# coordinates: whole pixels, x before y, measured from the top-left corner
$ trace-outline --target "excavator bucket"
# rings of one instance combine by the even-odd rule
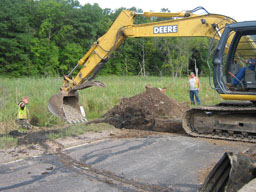
[[[254,178],[255,178],[255,169],[256,171],[255,164],[255,160],[250,157],[249,155],[241,154],[235,154],[227,151],[217,163],[206,178],[204,182],[204,183],[199,191],[202,192],[214,192],[212,191],[220,192],[224,192],[237,191]]]
[[[68,122],[69,123],[74,123],[85,122],[87,121],[85,117],[86,116],[83,116],[80,110],[80,107],[78,103],[79,99],[78,100],[78,95],[77,90],[74,94],[68,95],[64,95],[66,94],[61,91],[59,93],[52,96],[51,97],[48,103],[48,108],[51,113],[56,116]]]
[[[96,81],[87,81],[89,82],[85,82],[78,86],[73,88],[71,92],[67,92],[61,91],[58,93],[50,97],[50,99],[48,103],[48,108],[51,113],[57,117],[62,119],[68,122],[69,123],[74,123],[85,122],[87,121],[84,114],[81,112],[81,108],[79,104],[78,90],[84,89],[87,88],[94,86],[98,87],[101,86],[105,87],[105,86],[102,82]]]

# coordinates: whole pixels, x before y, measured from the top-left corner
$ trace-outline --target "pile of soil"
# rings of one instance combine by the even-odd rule
[[[146,91],[142,93],[129,98],[122,98],[118,105],[114,106],[112,109],[102,116],[103,121],[112,125],[118,128],[136,129],[143,130],[148,130],[168,132],[183,132],[182,125],[182,117],[184,113],[188,108],[187,104],[181,103],[178,102],[161,92],[159,88],[152,88],[146,86]]]

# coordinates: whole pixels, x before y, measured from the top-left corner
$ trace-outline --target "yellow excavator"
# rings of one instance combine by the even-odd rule
[[[93,86],[104,86],[104,84],[93,80],[97,73],[103,66],[114,51],[129,37],[135,38],[142,37],[209,37],[219,42],[214,52],[212,60],[213,68],[213,79],[214,87],[212,86],[210,77],[210,84],[220,95],[224,100],[238,100],[234,102],[221,103],[215,106],[205,106],[192,108],[186,112],[183,121],[183,127],[188,134],[193,136],[200,137],[247,141],[252,142],[256,142],[256,107],[253,105],[256,100],[256,77],[255,68],[247,66],[247,60],[253,60],[256,55],[256,21],[238,22],[227,16],[216,14],[210,14],[203,7],[198,7],[193,10],[175,13],[163,12],[159,13],[153,12],[136,13],[128,10],[123,10],[106,33],[95,42],[90,49],[78,62],[68,75],[64,76],[64,82],[58,94],[52,96],[49,101],[48,106],[51,113],[71,123],[85,121],[85,119],[81,114],[78,102],[78,91]],[[169,20],[140,24],[134,24],[137,15],[142,15],[146,17],[159,17],[170,18]],[[244,72],[244,77],[239,79],[235,76],[242,68]],[[82,67],[74,79],[71,77],[72,73],[80,66]],[[239,82],[236,87],[228,87],[227,84],[230,84],[235,80]],[[200,10],[204,10],[206,14],[194,14]],[[209,51],[210,54],[211,51],[215,41],[212,41]],[[210,63],[208,55],[208,64],[210,68]]]

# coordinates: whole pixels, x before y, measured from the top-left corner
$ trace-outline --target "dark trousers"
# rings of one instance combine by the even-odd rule
[[[32,128],[31,124],[29,123],[27,119],[16,119],[16,121],[20,126],[21,128],[30,129]]]
[[[197,104],[201,105],[199,104],[201,104],[198,92],[198,90],[190,90],[190,98],[191,104],[195,104],[194,97],[196,98]]]
[[[241,80],[240,81],[244,78],[246,70],[246,67],[242,67],[242,69],[241,67],[239,71],[236,75],[236,79],[235,77],[232,81],[232,85],[235,86],[240,82],[237,80]],[[253,70],[251,71],[255,71],[255,65],[251,65],[247,67],[249,68],[247,69]]]

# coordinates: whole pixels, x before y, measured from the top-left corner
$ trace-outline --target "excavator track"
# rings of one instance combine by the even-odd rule
[[[207,138],[237,141],[245,142],[256,143],[256,106],[249,102],[245,102],[241,103],[234,102],[232,103],[221,103],[215,106],[205,106],[192,108],[185,113],[182,124],[185,131],[190,136]]]

